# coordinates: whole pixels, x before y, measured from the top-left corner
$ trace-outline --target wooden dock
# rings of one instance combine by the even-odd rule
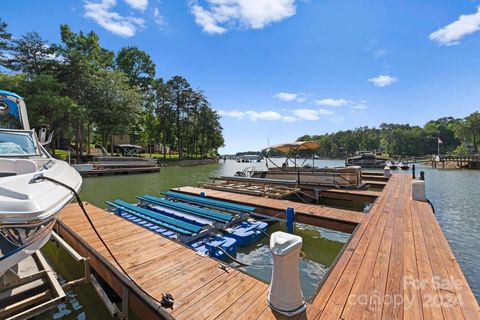
[[[315,206],[296,209],[296,220],[307,216],[313,221],[327,218],[342,223],[357,224],[351,238],[337,258],[316,294],[308,304],[306,312],[296,318],[305,319],[480,319],[480,308],[428,204],[410,199],[411,179],[409,175],[394,174],[380,193],[371,210],[366,214]],[[89,204],[86,209],[98,230],[128,273],[142,288],[157,299],[161,299],[163,293],[171,293],[175,299],[175,306],[173,310],[159,308],[155,303],[133,285],[117,268],[106,250],[97,238],[76,205],[72,204],[63,210],[58,226],[60,234],[81,254],[90,257],[92,268],[121,296],[126,297],[130,308],[142,319],[168,318],[170,315],[179,319],[278,319],[283,317],[272,312],[265,302],[268,285],[236,269],[222,270],[218,261],[198,255],[183,245],[167,239]],[[224,200],[247,201],[257,200],[256,205],[278,211],[291,204],[284,201],[223,192]]]
[[[86,171],[80,171],[79,173],[83,176],[99,176],[108,175],[127,174],[150,173],[155,172],[159,172],[161,168],[158,166],[153,166],[149,167],[145,166],[146,167],[134,167],[130,168],[126,167],[122,168],[103,168]]]
[[[381,193],[381,192],[377,191],[365,190],[357,190],[335,189],[329,189],[325,190],[321,190],[320,194],[322,198],[342,200],[356,201],[363,202],[374,202]]]

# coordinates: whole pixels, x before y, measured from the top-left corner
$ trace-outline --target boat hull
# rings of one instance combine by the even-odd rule
[[[49,238],[59,212],[72,200],[74,196],[71,191],[59,184],[39,178],[43,175],[56,180],[69,186],[78,192],[82,182],[80,175],[65,162],[49,158],[26,160],[33,163],[37,161],[36,166],[38,170],[21,174],[11,175],[0,178],[0,241],[0,275],[4,274],[7,270],[42,247]],[[14,161],[26,161],[22,159],[0,159],[0,169],[8,168]]]

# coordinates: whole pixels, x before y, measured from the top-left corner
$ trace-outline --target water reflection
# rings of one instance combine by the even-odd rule
[[[480,199],[480,189],[478,183],[480,179],[480,171],[439,170],[426,168],[419,168],[426,172],[427,195],[435,206],[438,220],[471,287],[478,300],[480,296],[480,266],[477,247],[480,242],[480,221],[479,217]],[[137,195],[150,194],[156,195],[173,187],[190,185],[194,186],[202,182],[208,182],[209,176],[231,175],[250,166],[265,168],[265,163],[237,163],[233,160],[217,164],[192,167],[175,167],[163,168],[158,174],[95,177],[85,178],[81,194],[82,198],[98,206],[105,207],[104,201],[119,198],[135,203]],[[329,267],[350,235],[299,224],[296,232],[303,237],[303,250],[307,258],[300,261],[302,288],[306,297],[313,293],[320,279],[324,277]],[[109,315],[90,286],[82,286],[70,292],[68,303],[37,319],[107,319]],[[268,248],[268,239],[264,239],[261,243],[241,250],[238,255],[239,260],[247,262],[253,265],[244,269],[260,278],[269,281],[271,273],[271,260]],[[72,272],[81,275],[82,269],[71,260],[61,249],[49,244],[43,251],[48,252],[47,257],[57,271],[70,280]],[[322,167],[343,166],[344,160],[316,160],[315,164]],[[277,223],[272,226],[270,232],[286,229],[283,224]],[[283,163],[282,159],[276,159],[277,163]]]

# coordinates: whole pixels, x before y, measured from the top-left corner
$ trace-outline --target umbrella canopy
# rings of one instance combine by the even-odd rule
[[[320,146],[319,142],[315,141],[302,141],[298,142],[293,142],[274,145],[268,148],[264,149],[265,153],[273,149],[283,153],[288,153],[292,151],[297,152],[297,151],[308,150],[312,150],[312,151],[316,149]]]

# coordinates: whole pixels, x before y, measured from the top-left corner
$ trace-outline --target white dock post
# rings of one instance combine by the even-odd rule
[[[279,231],[272,234],[270,240],[270,248],[273,259],[273,265],[272,276],[267,299],[268,304],[274,311],[288,316],[292,316],[303,312],[306,308],[306,303],[301,290],[299,268],[299,258],[302,245],[302,238],[295,235]]]
[[[425,181],[421,180],[412,180],[412,198],[413,200],[422,201],[427,201],[425,191]]]

